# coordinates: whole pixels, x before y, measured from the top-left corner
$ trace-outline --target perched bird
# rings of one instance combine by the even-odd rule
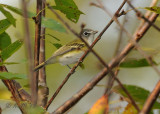
[[[85,52],[86,50],[87,52],[87,47],[84,42],[83,43],[80,39],[76,38],[78,39],[74,40],[63,46],[53,53],[53,54],[49,59],[35,67],[34,71],[38,71],[38,70],[46,65],[51,64],[58,63],[58,62],[63,65],[67,65],[72,64],[78,62],[81,57]],[[92,44],[94,40],[94,35],[99,31],[95,31],[90,29],[83,29],[81,33],[80,32],[80,37],[82,38],[90,45]]]

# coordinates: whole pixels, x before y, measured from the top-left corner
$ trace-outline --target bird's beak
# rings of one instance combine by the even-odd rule
[[[93,31],[94,34],[98,33],[98,31]]]

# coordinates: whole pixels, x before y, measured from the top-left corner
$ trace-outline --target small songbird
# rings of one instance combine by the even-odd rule
[[[81,57],[85,52],[86,50],[87,52],[87,47],[84,42],[83,43],[80,39],[76,38],[78,39],[74,40],[63,46],[53,53],[53,54],[49,59],[35,67],[34,71],[38,71],[38,70],[46,65],[51,64],[58,63],[58,62],[63,65],[67,65],[72,64],[78,62]],[[95,31],[90,29],[83,29],[80,34],[81,39],[82,38],[90,45],[92,44],[94,40],[94,35],[99,31]]]

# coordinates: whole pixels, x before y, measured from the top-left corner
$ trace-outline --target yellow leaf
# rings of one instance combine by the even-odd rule
[[[105,95],[103,96],[97,101],[96,102],[92,107],[89,112],[88,114],[102,114],[107,113],[109,108],[108,101],[108,97],[109,96]]]
[[[132,104],[128,104],[125,108],[124,112],[122,113],[125,114],[138,114],[137,110],[136,110]]]

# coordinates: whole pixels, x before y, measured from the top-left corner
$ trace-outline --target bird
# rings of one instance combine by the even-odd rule
[[[67,65],[67,66],[71,64],[77,63],[82,56],[85,52],[88,49],[86,45],[81,39],[78,38],[74,40],[59,48],[59,49],[55,51],[51,57],[34,68],[34,71],[37,71],[43,67],[49,64],[60,63],[62,65]],[[95,34],[99,31],[95,31],[91,29],[82,29],[82,31],[80,33],[80,37],[84,39],[87,43],[89,46],[93,43]]]

